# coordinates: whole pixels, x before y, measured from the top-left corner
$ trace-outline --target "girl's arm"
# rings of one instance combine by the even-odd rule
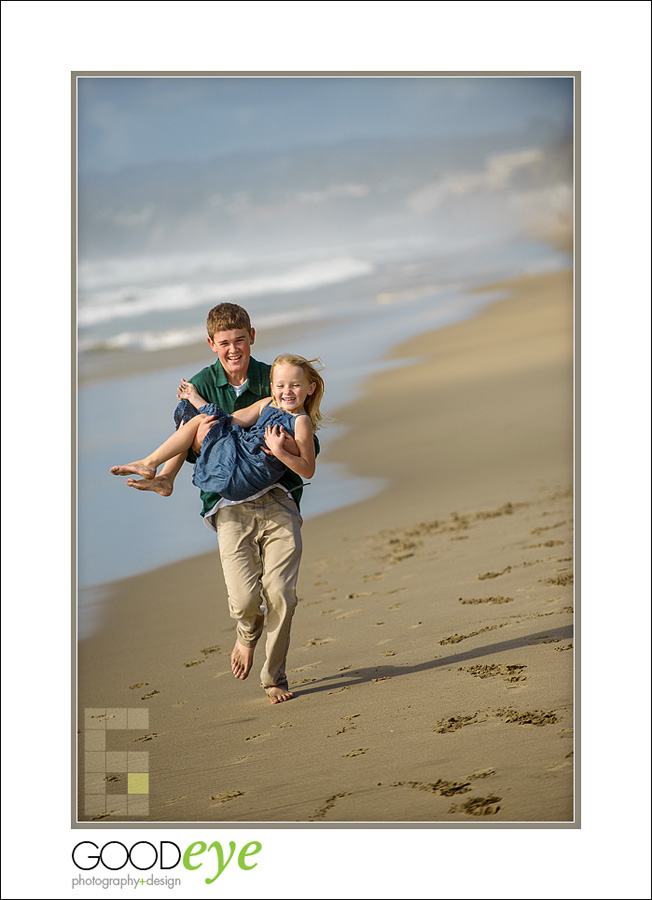
[[[265,432],[265,442],[272,454],[294,472],[303,478],[311,478],[315,471],[315,452],[311,419],[307,416],[301,416],[296,419],[294,440],[299,451],[299,456],[292,455],[284,446],[289,436],[280,426],[268,426]]]
[[[237,410],[232,414],[232,421],[236,424],[243,428],[249,428],[257,421],[264,407],[268,405],[271,401],[272,397],[267,397],[245,408]]]

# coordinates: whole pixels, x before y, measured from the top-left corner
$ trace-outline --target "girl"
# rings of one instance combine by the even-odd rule
[[[246,499],[273,485],[282,477],[286,466],[303,478],[311,478],[315,470],[315,450],[313,436],[321,421],[320,405],[324,390],[323,379],[311,361],[285,353],[275,359],[271,371],[271,395],[229,416],[216,404],[207,404],[190,382],[182,381],[179,395],[198,411],[154,452],[143,459],[126,465],[114,466],[110,470],[113,475],[135,474],[148,479],[153,478],[162,463],[192,448],[199,455],[193,475],[194,484],[204,490],[218,493],[227,500],[238,501]]]

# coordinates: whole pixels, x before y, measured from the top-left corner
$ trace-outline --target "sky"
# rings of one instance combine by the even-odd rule
[[[206,161],[226,153],[332,143],[358,139],[454,136],[516,130],[534,124],[553,133],[572,128],[572,79],[565,77],[356,77],[338,76],[316,77],[88,77],[78,79],[79,174],[116,172],[122,168],[156,162]]]

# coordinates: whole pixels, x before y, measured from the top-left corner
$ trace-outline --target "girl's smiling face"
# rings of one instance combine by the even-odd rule
[[[274,367],[271,382],[272,394],[275,405],[280,408],[291,413],[296,414],[303,411],[303,406],[307,397],[313,394],[317,384],[308,382],[303,369],[299,366],[284,363],[280,363]]]

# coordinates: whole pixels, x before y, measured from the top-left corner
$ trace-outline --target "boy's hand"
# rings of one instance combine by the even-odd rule
[[[192,448],[196,453],[200,452],[203,441],[206,435],[210,430],[213,425],[217,421],[215,416],[207,416],[198,427],[193,443]]]
[[[197,409],[206,404],[205,401],[199,394],[193,384],[182,378],[181,383],[178,388],[177,398],[180,400],[187,400]]]

